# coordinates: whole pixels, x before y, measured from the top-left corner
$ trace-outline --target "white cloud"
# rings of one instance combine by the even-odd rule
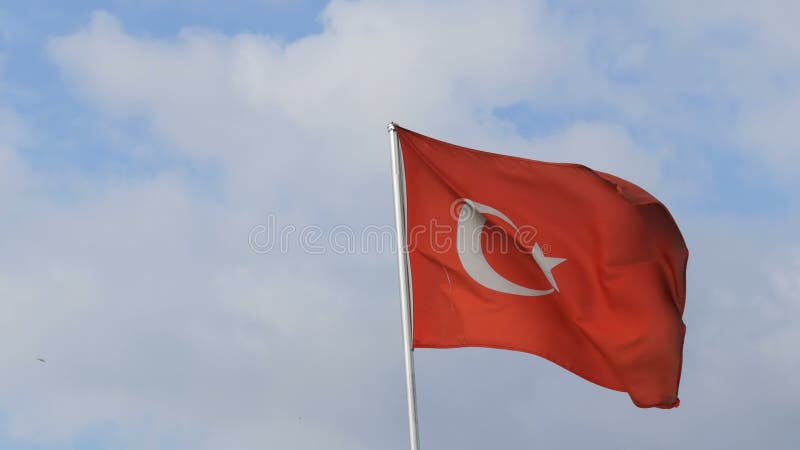
[[[799,170],[796,165],[800,162],[800,136],[796,127],[797,119],[800,115],[800,79],[797,85],[786,94],[786,98],[777,99],[763,106],[755,108],[743,115],[740,130],[742,140],[747,146],[760,154],[764,160],[770,167],[775,168],[785,181],[796,182]]]
[[[366,291],[331,277],[330,260],[251,255],[247,245],[247,225],[226,217],[231,211],[196,203],[184,189],[170,179],[120,186],[67,209],[49,206],[41,214],[23,215],[24,227],[2,220],[4,248],[0,274],[0,298],[6,311],[0,320],[0,343],[7,367],[0,376],[0,399],[8,432],[15,437],[52,442],[68,441],[87,429],[103,425],[122,437],[145,427],[149,436],[133,439],[146,448],[162,448],[164,435],[189,448],[218,448],[219,442],[240,432],[258,442],[279,445],[297,440],[309,442],[341,442],[341,448],[355,448],[354,437],[335,425],[339,420],[355,420],[380,404],[370,380],[390,362],[381,349],[394,345],[391,329],[379,326],[390,318],[375,317],[375,306],[365,303]],[[180,428],[199,426],[207,431],[183,433]],[[341,407],[337,417],[324,409]]]
[[[563,53],[572,43],[551,24],[544,8],[530,1],[495,4],[421,6],[408,4],[334,2],[323,14],[325,31],[284,45],[268,36],[245,34],[228,37],[204,30],[185,30],[176,41],[155,41],[135,38],[125,33],[116,19],[103,12],[95,14],[87,30],[51,41],[50,52],[77,87],[100,105],[116,113],[143,114],[162,137],[188,156],[211,159],[224,165],[231,174],[231,182],[264,187],[297,172],[312,170],[327,178],[355,178],[385,166],[385,123],[393,119],[409,126],[423,125],[432,131],[476,129],[473,134],[483,134],[476,112],[546,89],[557,69],[565,64]],[[504,33],[491,32],[501,26]]]
[[[28,179],[27,168],[20,160],[18,153],[18,147],[26,141],[27,130],[24,123],[15,112],[0,105],[0,199],[6,199],[25,187]]]
[[[662,176],[662,155],[644,151],[636,145],[623,128],[595,123],[577,122],[561,134],[533,141],[534,154],[542,154],[541,159],[556,161],[577,162],[602,171],[613,173],[649,188],[658,186]]]
[[[669,33],[667,38],[676,49],[694,56],[702,66],[697,83],[705,89],[698,94],[723,95],[726,107],[733,110],[736,119],[728,125],[734,136],[726,145],[733,145],[757,163],[763,164],[783,182],[797,183],[800,152],[792,127],[793,119],[800,111],[800,37],[795,18],[800,12],[800,4],[790,0],[773,0],[755,3],[743,0],[727,1],[711,1],[649,2],[645,8],[648,20],[657,28]]]

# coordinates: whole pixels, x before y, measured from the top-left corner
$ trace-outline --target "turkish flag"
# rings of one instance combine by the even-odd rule
[[[418,348],[488,347],[521,351],[541,356],[598,385],[628,393],[637,407],[677,407],[685,326],[682,320],[685,301],[685,274],[688,252],[679,229],[665,206],[643,189],[623,179],[576,164],[549,163],[474,150],[439,141],[396,126],[402,151],[413,311],[413,347]]]

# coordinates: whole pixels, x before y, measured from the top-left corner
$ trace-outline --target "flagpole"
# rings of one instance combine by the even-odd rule
[[[409,263],[407,247],[405,201],[405,191],[402,160],[398,135],[394,123],[390,123],[387,128],[389,133],[392,157],[394,199],[399,279],[400,283],[401,307],[401,313],[403,329],[403,340],[407,402],[410,442],[410,450],[419,450],[419,440],[414,367],[414,359],[412,343],[413,332],[412,323],[412,307],[409,274]]]

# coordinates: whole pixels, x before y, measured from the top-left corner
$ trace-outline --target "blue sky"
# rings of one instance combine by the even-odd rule
[[[76,96],[47,55],[46,48],[49,39],[81,28],[94,11],[106,11],[122,21],[128,33],[144,39],[172,39],[185,28],[202,28],[230,35],[244,32],[266,34],[284,43],[321,31],[320,15],[326,2],[234,2],[223,9],[211,2],[79,2],[68,5],[46,5],[40,2],[29,2],[2,10],[4,102],[25,115],[30,124],[49,133],[37,133],[24,157],[38,170],[60,170],[67,166],[90,176],[154,174],[160,165],[191,163],[161,154],[156,162],[131,158],[123,152],[106,151],[113,145],[104,131],[109,120]],[[714,193],[697,202],[684,204],[687,208],[744,214],[755,209],[762,213],[786,213],[790,200],[781,186],[775,186],[757,162],[734,151],[740,144],[732,140],[726,125],[736,118],[740,104],[704,83],[693,86],[692,80],[702,79],[705,71],[702,48],[694,55],[684,55],[671,48],[669,30],[632,29],[620,40],[643,41],[657,52],[658,60],[653,66],[630,68],[614,66],[615,50],[602,41],[588,44],[587,58],[592,70],[597,70],[622,87],[637,90],[654,102],[662,101],[659,90],[666,88],[672,95],[669,108],[685,120],[665,122],[661,114],[631,120],[607,102],[588,99],[566,104],[555,99],[544,102],[510,102],[495,106],[490,113],[512,124],[521,135],[529,138],[561,132],[576,120],[605,121],[619,124],[642,146],[672,145],[679,152],[702,154],[714,164],[713,182],[707,187]],[[634,12],[638,9],[617,1],[613,7],[600,9],[563,6],[557,10],[576,27],[593,18],[624,22],[622,11]],[[707,51],[741,48],[750,38],[742,26],[732,20],[706,32]],[[137,117],[114,123],[150,146],[164,145],[147,135],[146,125]],[[678,166],[669,170],[682,171],[686,168]]]
[[[48,39],[80,28],[94,11],[105,10],[125,19],[126,27],[139,36],[155,38],[173,37],[186,26],[211,28],[227,33],[246,31],[266,33],[288,40],[318,31],[320,27],[316,18],[324,5],[320,2],[305,1],[274,5],[259,1],[235,3],[219,9],[213,2],[74,2],[67,5],[33,1],[2,9],[4,70],[5,100],[19,111],[28,112],[38,128],[51,130],[46,136],[38,135],[36,140],[47,139],[46,143],[37,142],[36,148],[24,155],[37,167],[45,170],[57,168],[61,165],[70,166],[89,175],[101,177],[109,173],[151,173],[157,169],[150,164],[128,158],[124,154],[102,151],[109,146],[108,137],[98,130],[104,119],[94,114],[92,108],[74,97],[44,51]],[[125,125],[134,128],[139,124],[134,121]],[[160,161],[169,164],[177,161]]]
[[[294,248],[285,254],[254,254],[248,246],[248,232],[275,213],[280,225],[361,226],[391,224],[391,192],[385,125],[391,119],[421,132],[467,146],[545,160],[579,162],[635,180],[667,203],[684,232],[691,251],[686,321],[689,328],[681,408],[670,412],[637,411],[623,395],[592,386],[537,358],[479,349],[418,353],[423,448],[587,448],[631,449],[793,447],[799,435],[787,419],[799,415],[800,330],[791,317],[800,312],[800,247],[797,242],[800,143],[794,131],[800,108],[800,39],[791,15],[799,12],[793,1],[609,2],[423,2],[264,0],[233,2],[146,0],[0,4],[0,246],[0,307],[13,312],[0,318],[0,449],[170,448],[405,448],[405,431],[394,257],[383,253],[308,255]]]

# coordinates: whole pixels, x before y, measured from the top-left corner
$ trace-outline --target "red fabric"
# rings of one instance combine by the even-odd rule
[[[638,407],[677,407],[685,327],[682,321],[685,298],[685,273],[688,251],[678,228],[665,206],[647,192],[626,180],[579,165],[541,162],[468,149],[440,141],[397,127],[404,161],[407,206],[407,230],[410,249],[414,328],[413,345],[418,348],[488,347],[521,351],[541,356],[598,385],[627,392]],[[484,214],[483,249],[490,266],[505,279],[531,289],[544,290],[552,288],[542,269],[530,252],[537,243],[546,257],[567,259],[550,270],[559,290],[545,295],[529,296],[500,292],[476,281],[464,267],[456,245],[459,214],[465,198],[495,208],[513,222],[513,226],[493,214]],[[507,237],[517,245],[489,247]],[[527,230],[525,236],[516,232],[514,226]]]

